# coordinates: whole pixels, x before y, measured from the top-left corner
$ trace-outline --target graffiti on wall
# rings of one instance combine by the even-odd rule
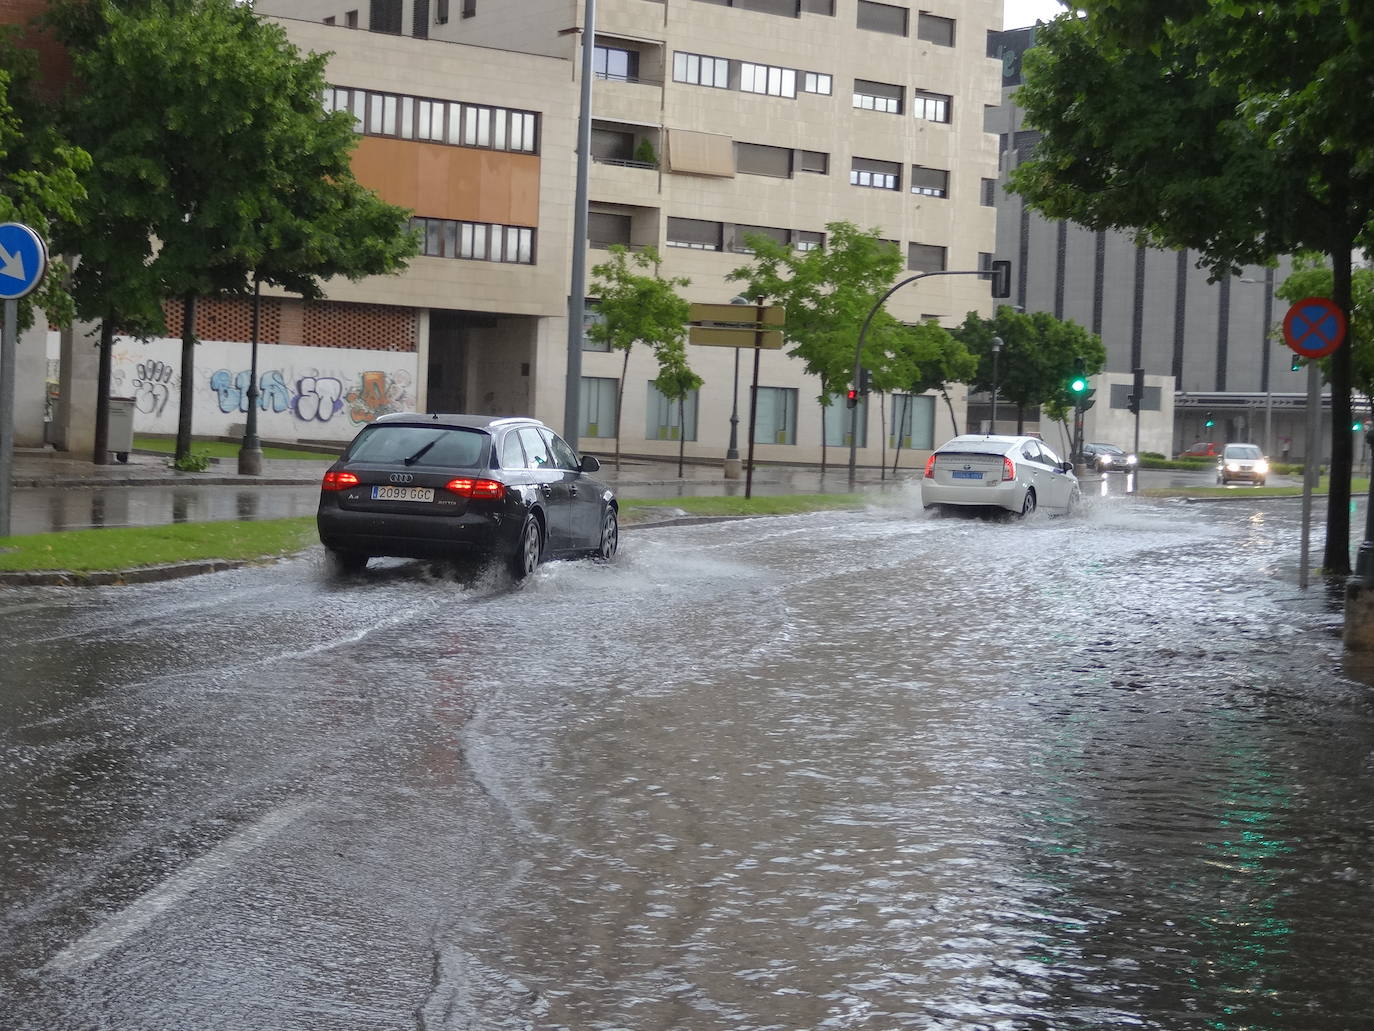
[[[403,370],[389,374],[374,370],[361,372],[354,383],[347,385],[338,377],[310,375],[298,377],[290,388],[281,370],[269,370],[260,374],[258,400],[260,410],[281,413],[290,411],[298,420],[309,423],[329,423],[337,416],[355,424],[368,423],[383,415],[406,410],[409,402],[408,391],[411,376]],[[245,369],[233,374],[227,369],[218,369],[210,376],[210,389],[216,394],[219,410],[224,413],[247,412],[251,372]]]

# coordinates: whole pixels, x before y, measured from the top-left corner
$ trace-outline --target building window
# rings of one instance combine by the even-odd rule
[[[421,254],[428,256],[509,263],[534,264],[534,228],[510,226],[422,217],[415,217],[410,220],[410,226],[421,234]]]
[[[729,63],[726,59],[683,52],[674,52],[673,81],[724,89],[729,89]]]
[[[954,19],[942,17],[920,11],[918,15],[917,38],[937,45],[953,47],[954,43],[954,33],[955,23]]]
[[[824,73],[804,72],[802,76],[802,92],[826,95],[832,95],[832,76]]]
[[[791,445],[796,443],[796,427],[798,391],[794,388],[757,387],[754,443]]]
[[[667,221],[667,246],[717,251],[722,250],[722,223],[693,219],[669,217]]]
[[[799,151],[799,167],[801,171],[824,175],[828,174],[828,154],[821,152],[804,151]]]
[[[632,217],[627,214],[593,211],[589,211],[587,229],[589,246],[604,249],[614,245],[631,246]]]
[[[583,351],[608,353],[612,349],[609,341],[599,341],[592,338],[588,333],[593,326],[604,324],[605,316],[599,309],[599,302],[593,298],[588,298],[584,301],[582,347]]]
[[[446,24],[449,19],[449,12],[450,0],[435,0],[435,20],[436,24]]]
[[[928,450],[934,447],[933,437],[935,410],[935,398],[927,395],[893,394],[891,400],[891,424],[888,441],[890,447],[896,448],[899,438],[903,449]]]
[[[402,0],[371,0],[369,14],[369,29],[374,32],[393,34],[402,34]]]
[[[637,51],[627,49],[596,45],[593,54],[593,73],[596,78],[613,81],[638,82],[639,55]]]
[[[792,238],[792,244],[795,249],[801,251],[809,251],[824,248],[824,234],[820,232],[804,231],[793,231]]]
[[[536,113],[357,89],[332,87],[326,89],[322,104],[327,111],[346,110],[353,114],[356,130],[363,134],[498,150],[531,153],[537,152]]]
[[[427,39],[429,35],[430,0],[414,0],[412,11],[412,36],[419,39]]]
[[[996,179],[983,178],[981,181],[981,204],[984,206],[995,206],[996,186]]]
[[[477,12],[477,0],[464,0],[461,17],[466,18],[474,17]]]
[[[741,74],[740,91],[783,97],[796,98],[796,72],[792,69],[744,62],[740,63]]]
[[[729,249],[736,253],[753,253],[753,250],[745,236],[754,235],[766,237],[784,246],[789,244],[791,235],[789,230],[780,228],[752,225],[737,224],[733,227],[732,242]]]
[[[911,193],[943,198],[948,196],[948,184],[949,174],[947,170],[929,168],[914,165],[911,169]]]
[[[847,407],[845,394],[833,394],[830,398],[831,404],[824,413],[825,431],[825,445],[835,447],[848,446],[851,438],[851,410]],[[867,447],[868,397],[862,394],[856,407],[858,437],[856,446],[862,448]]]
[[[581,423],[578,436],[608,438],[616,436],[616,409],[618,378],[584,377],[580,380],[580,407]]]
[[[694,389],[683,398],[680,406],[678,401],[667,397],[660,392],[652,380],[647,385],[646,437],[651,440],[692,441],[697,440],[698,391]]]
[[[762,175],[783,178],[792,178],[793,151],[791,149],[764,145],[735,142],[736,173]]]
[[[913,113],[915,118],[942,123],[950,123],[950,110],[952,98],[950,96],[917,91],[914,98]]]
[[[901,115],[904,90],[901,86],[857,79],[854,83],[853,106],[857,108]]]
[[[910,243],[908,249],[908,258],[907,267],[913,271],[922,272],[944,271],[946,267],[946,248],[942,246],[930,245],[918,243]]]
[[[908,33],[908,24],[909,12],[907,8],[873,2],[869,0],[858,0],[857,28],[901,36],[905,37]]]
[[[834,0],[800,0],[800,10],[804,13],[811,13],[830,16],[834,16]]]
[[[354,29],[359,28],[359,12],[356,10],[350,10],[345,14],[346,23],[346,27]]]
[[[891,190],[899,190],[900,167],[898,163],[855,157],[852,162],[850,181],[851,185],[868,188]]]

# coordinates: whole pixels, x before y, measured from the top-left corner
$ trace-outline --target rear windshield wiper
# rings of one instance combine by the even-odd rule
[[[420,460],[437,442],[439,438],[437,436],[424,445],[414,454],[404,459],[404,465],[409,466],[414,464]]]

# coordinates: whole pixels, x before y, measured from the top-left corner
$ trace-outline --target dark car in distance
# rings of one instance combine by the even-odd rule
[[[1127,452],[1119,446],[1107,443],[1084,443],[1082,450],[1086,463],[1101,471],[1134,471],[1137,466],[1137,456]]]
[[[526,577],[546,558],[592,555],[610,561],[618,548],[618,503],[612,488],[589,475],[601,467],[595,456],[581,456],[551,429],[533,418],[442,414],[397,413],[381,417],[360,431],[342,456],[324,474],[317,517],[319,536],[334,566],[341,571],[360,571],[371,557],[385,556],[422,559],[495,558],[506,563],[517,580]]]

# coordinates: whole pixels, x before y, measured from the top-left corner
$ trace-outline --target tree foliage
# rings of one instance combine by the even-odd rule
[[[417,247],[404,210],[384,203],[354,179],[349,161],[356,137],[349,114],[322,110],[326,55],[301,55],[279,27],[231,0],[70,0],[55,6],[51,20],[72,52],[77,84],[67,112],[71,135],[93,155],[86,196],[63,233],[63,244],[83,256],[72,285],[82,315],[115,323],[122,332],[163,333],[162,300],[220,294],[248,295],[254,278],[310,298],[322,296],[321,278],[354,277],[398,271]],[[189,406],[184,395],[178,449],[189,448]],[[189,345],[183,352],[182,389],[188,392],[192,382]]]
[[[1003,344],[997,359],[997,383],[999,396],[1018,407],[1018,423],[1023,423],[1025,410],[1041,406],[1052,408],[1066,403],[1068,384],[1074,372],[1076,358],[1083,358],[1085,371],[1092,376],[1105,368],[1106,350],[1099,337],[1070,320],[1060,320],[1045,312],[1023,313],[1003,304],[990,320],[970,312],[955,334],[976,360],[977,368],[971,382],[974,389],[989,392],[993,386],[992,338],[1001,337]]]
[[[34,52],[17,46],[8,33],[0,33],[0,222],[16,222],[29,226],[52,247],[53,222],[73,219],[84,194],[82,178],[91,166],[88,153],[71,143],[56,129],[47,106],[34,93],[36,62]],[[20,323],[24,328],[32,323],[34,305],[43,309],[47,319],[62,324],[71,320],[72,302],[63,282],[66,266],[54,254],[48,272],[38,289],[20,302]]]
[[[593,267],[590,293],[595,296],[597,317],[587,329],[587,337],[624,353],[616,411],[616,464],[619,468],[621,412],[630,351],[640,341],[650,347],[660,367],[655,386],[667,397],[680,400],[702,383],[687,363],[685,345],[691,305],[678,294],[678,289],[690,285],[690,279],[660,276],[661,257],[653,247],[631,252],[621,244],[610,247],[610,260]]]
[[[1350,310],[1350,252],[1356,244],[1370,245],[1374,204],[1374,106],[1367,102],[1374,71],[1374,6],[1362,0],[1079,0],[1086,17],[1061,16],[1040,30],[1025,63],[1026,83],[1017,94],[1029,124],[1042,133],[1034,157],[1012,173],[1012,188],[1048,217],[1070,219],[1092,229],[1120,229],[1160,246],[1195,249],[1216,276],[1307,249],[1328,255],[1333,265],[1332,300]],[[1330,363],[1333,404],[1332,469],[1324,565],[1332,575],[1349,572],[1349,523],[1351,350],[1343,347]]]

